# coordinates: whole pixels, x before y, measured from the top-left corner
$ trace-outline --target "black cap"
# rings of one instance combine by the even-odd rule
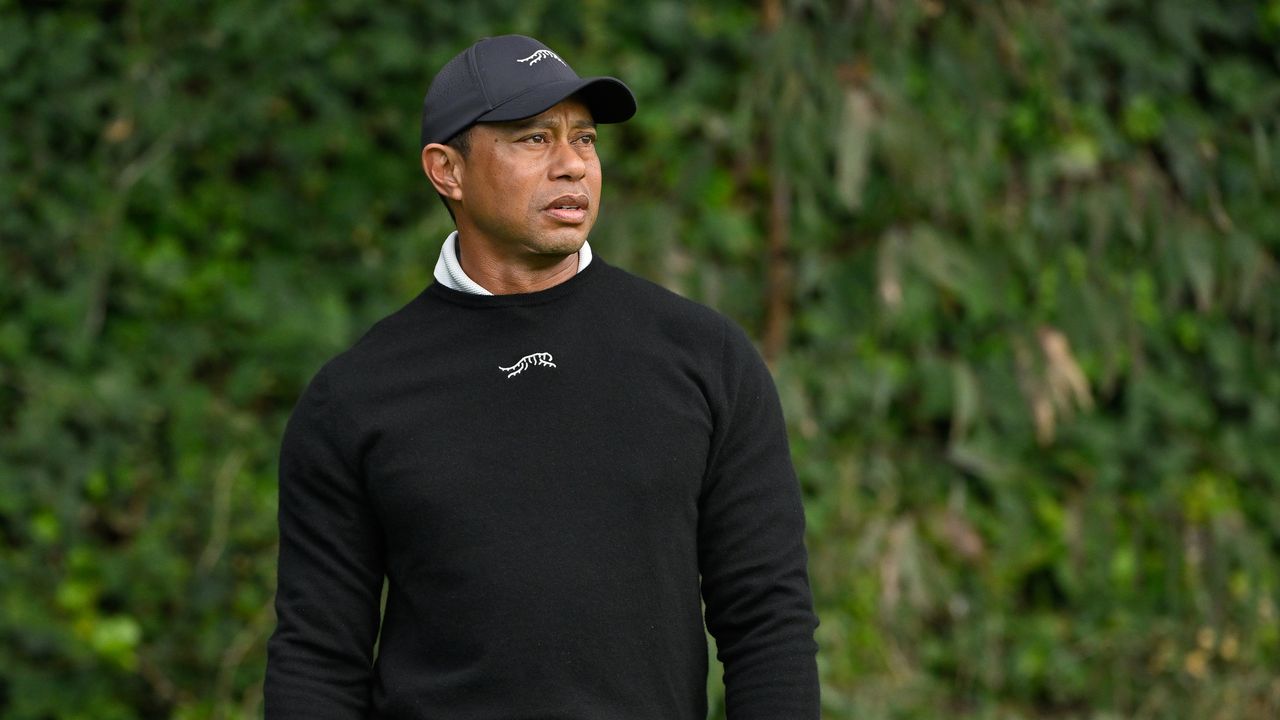
[[[518,34],[481,39],[448,62],[435,76],[424,99],[421,132],[421,144],[444,143],[476,122],[494,122],[520,119],[539,114],[573,94],[579,93],[597,123],[622,123],[636,112],[635,96],[623,82],[611,77],[580,78],[560,56],[535,39]]]

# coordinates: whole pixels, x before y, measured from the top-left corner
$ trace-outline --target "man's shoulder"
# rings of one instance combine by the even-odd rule
[[[420,335],[423,331],[423,324],[420,319],[419,296],[405,305],[375,321],[352,343],[329,358],[322,366],[318,374],[325,374],[344,386],[364,378],[373,378],[385,369],[402,363],[405,356],[412,353],[416,334]]]
[[[718,340],[727,325],[734,324],[728,317],[711,306],[685,296],[654,281],[611,264],[608,268],[612,286],[608,291],[619,293],[619,299],[624,301],[631,312],[645,313],[662,323],[688,328],[692,332],[704,334],[709,338]]]
[[[730,316],[711,306],[684,296],[655,282],[615,266],[609,266],[618,276],[617,285],[629,290],[637,328],[644,327],[641,318],[650,318],[665,330],[662,334],[701,355],[712,355],[719,362],[729,360],[759,369],[766,367],[760,352],[745,328]]]

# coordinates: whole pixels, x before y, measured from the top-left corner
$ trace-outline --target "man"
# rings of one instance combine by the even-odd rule
[[[722,660],[729,720],[817,718],[816,617],[807,580],[803,514],[777,395],[767,368],[743,332],[723,316],[593,257],[587,238],[601,206],[601,167],[595,151],[596,124],[626,121],[636,110],[631,90],[614,78],[579,78],[557,54],[531,37],[507,36],[481,40],[448,63],[435,78],[423,102],[422,170],[456,219],[428,288],[321,369],[299,400],[284,436],[280,465],[278,628],[269,642],[266,718],[599,719],[702,720],[706,714],[707,652],[700,599]]]

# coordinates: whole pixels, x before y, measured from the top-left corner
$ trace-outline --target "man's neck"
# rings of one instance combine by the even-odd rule
[[[466,245],[460,234],[456,239],[459,263],[464,273],[477,284],[495,295],[529,293],[547,289],[568,280],[577,273],[579,265],[579,252],[566,255],[530,255],[517,261],[487,253],[473,245]]]

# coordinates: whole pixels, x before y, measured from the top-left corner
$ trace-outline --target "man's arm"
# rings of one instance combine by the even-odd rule
[[[344,413],[326,374],[327,368],[317,374],[295,407],[282,440],[279,479],[279,556],[276,607],[278,625],[268,644],[268,661],[264,691],[266,720],[365,719],[369,709],[373,649],[377,634],[384,565],[381,535],[362,481],[355,450],[358,434],[350,418]]]
[[[816,720],[820,713],[814,632],[818,624],[808,581],[803,509],[776,389],[766,365],[743,332],[733,323],[726,321],[720,397],[712,400],[715,421],[710,458],[700,500],[698,550],[707,625],[715,640],[723,667],[728,720]]]

